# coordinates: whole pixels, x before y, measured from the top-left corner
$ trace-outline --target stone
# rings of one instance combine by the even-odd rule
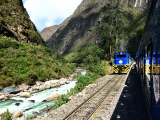
[[[7,99],[3,99],[2,102],[5,102],[6,100]]]
[[[30,86],[24,83],[18,86],[20,90],[27,90]]]
[[[15,103],[16,106],[19,106],[21,104],[19,103]]]
[[[48,89],[52,86],[51,85],[50,81],[46,81],[44,84],[44,89]]]
[[[22,92],[20,96],[21,97],[29,98],[30,97],[30,93],[28,92]]]
[[[39,90],[39,86],[35,85],[31,88],[34,90]]]
[[[44,85],[40,85],[39,88],[39,90],[44,90]]]
[[[56,94],[55,94],[51,96],[46,98],[43,102],[47,101],[51,101],[57,99],[59,95],[57,92]]]
[[[4,99],[5,97],[6,96],[2,95],[1,94],[0,99]]]
[[[36,81],[36,85],[40,86],[40,85],[44,84],[44,83],[40,81]]]
[[[64,85],[66,83],[67,79],[63,78],[61,78],[60,81],[60,85]]]
[[[3,93],[7,93],[15,91],[19,90],[18,89],[11,87],[5,87],[2,91]]]
[[[71,82],[67,81],[66,80],[66,84],[69,84]]]
[[[16,111],[13,115],[14,118],[21,117],[23,115],[22,111]]]
[[[50,81],[51,87],[52,88],[61,86],[60,85],[60,84],[59,80],[52,80]]]

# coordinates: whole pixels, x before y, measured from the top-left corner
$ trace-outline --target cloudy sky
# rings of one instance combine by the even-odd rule
[[[57,25],[61,23],[68,17],[73,14],[73,13],[78,6],[81,2],[83,0],[23,0],[23,4],[27,11],[32,21],[36,26],[39,31],[43,30],[46,27],[52,26],[57,24]]]

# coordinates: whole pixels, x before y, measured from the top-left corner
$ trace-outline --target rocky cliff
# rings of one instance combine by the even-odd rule
[[[46,43],[46,44],[53,52],[57,52],[61,54],[81,47],[87,44],[91,44],[94,45],[99,43],[100,41],[100,36],[102,31],[102,27],[103,19],[104,14],[100,14],[102,9],[105,4],[110,4],[108,0],[83,0],[79,6],[77,8],[74,13],[61,24],[57,27],[53,26],[49,28],[46,28],[40,33],[43,38],[45,39]],[[135,13],[145,10],[149,7],[149,1],[147,0],[119,0],[120,3],[125,11],[129,11],[130,9],[134,10],[134,14]],[[54,29],[51,31],[49,36],[48,33],[49,29]]]
[[[35,26],[31,20],[30,19],[28,14],[26,10],[23,6],[22,0],[0,0],[0,36],[13,38],[20,42],[31,42],[39,44],[41,43],[44,44],[44,42],[39,33],[37,33],[37,30]]]

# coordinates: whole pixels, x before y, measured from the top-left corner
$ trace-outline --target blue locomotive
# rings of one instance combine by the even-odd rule
[[[134,58],[133,60],[130,56],[130,54],[124,52],[120,52],[113,55],[113,66],[112,67],[114,72],[117,73],[127,73],[129,71],[130,67],[134,60]]]
[[[138,74],[138,76],[142,85],[142,88],[144,100],[146,104],[146,110],[148,113],[148,119],[151,120],[160,120],[160,0],[152,0],[151,5],[151,6],[147,20],[143,35],[137,52],[136,59]]]

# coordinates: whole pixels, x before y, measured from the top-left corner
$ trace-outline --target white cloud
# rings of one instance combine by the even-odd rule
[[[43,29],[46,27],[52,26],[53,25],[62,23],[62,22],[74,12],[77,7],[81,2],[83,0],[23,0],[24,6],[27,10],[27,11],[30,16],[30,18],[35,25],[36,25],[37,29],[41,31]]]

